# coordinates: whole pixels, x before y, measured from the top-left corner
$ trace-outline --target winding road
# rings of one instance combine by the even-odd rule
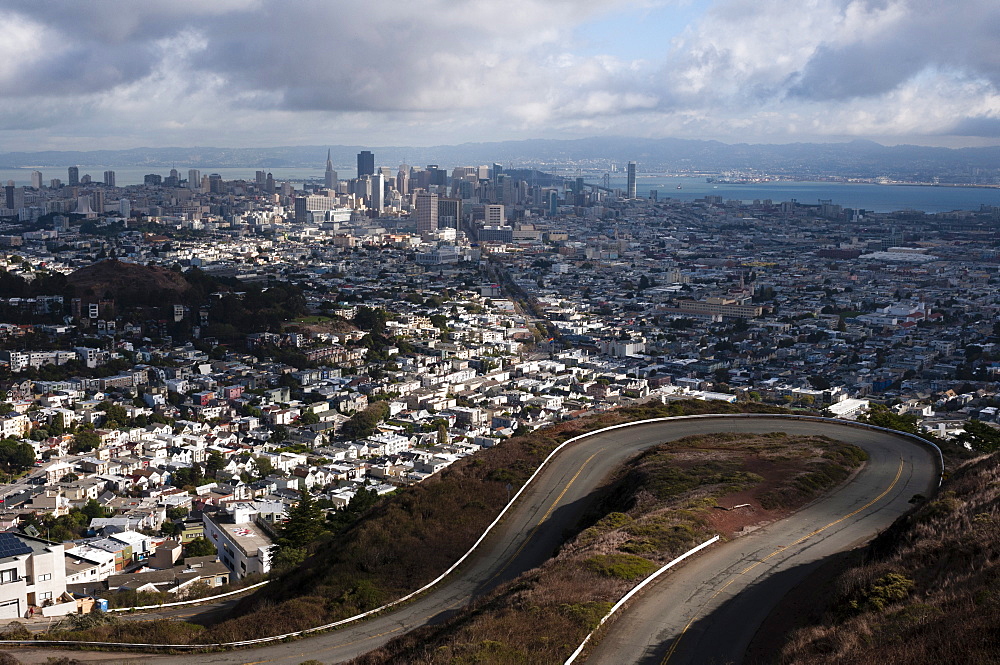
[[[339,663],[376,648],[414,627],[446,618],[478,596],[547,560],[559,545],[563,531],[573,526],[591,495],[611,470],[639,451],[662,442],[691,435],[718,432],[821,434],[858,444],[870,453],[870,462],[846,484],[785,519],[745,536],[707,550],[644,591],[608,628],[586,663],[738,663],[758,626],[788,590],[807,575],[824,558],[873,536],[910,508],[909,499],[916,494],[931,495],[938,484],[937,454],[903,436],[830,422],[746,416],[685,418],[637,425],[592,435],[562,450],[525,491],[514,508],[469,562],[431,591],[399,609],[334,631],[300,640],[238,651],[186,655],[114,654],[34,648],[8,650],[23,663],[45,663],[49,656],[64,655],[86,662],[115,663],[140,661],[153,663],[260,664],[295,665],[311,658],[326,663]]]

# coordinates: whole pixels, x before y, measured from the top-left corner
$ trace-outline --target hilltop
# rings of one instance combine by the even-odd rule
[[[81,268],[69,275],[67,280],[74,290],[75,294],[86,302],[90,302],[105,298],[113,299],[119,304],[137,304],[160,305],[164,303],[178,301],[191,289],[191,285],[181,273],[157,266],[147,266],[110,259]]]

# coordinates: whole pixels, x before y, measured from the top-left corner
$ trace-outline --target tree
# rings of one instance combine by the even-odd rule
[[[62,413],[57,413],[51,420],[48,427],[48,430],[51,436],[61,436],[65,431],[64,417]]]
[[[72,448],[74,453],[84,453],[92,451],[100,446],[101,440],[99,436],[91,429],[83,429],[74,436],[74,442]]]
[[[360,439],[365,438],[373,434],[378,424],[389,415],[389,407],[387,403],[383,401],[376,401],[368,405],[366,409],[353,415],[349,420],[344,423],[341,430],[344,436],[355,439]]]
[[[312,411],[308,411],[301,415],[298,421],[300,425],[311,425],[319,423],[320,420],[318,415]]]
[[[269,458],[261,456],[253,458],[257,469],[257,475],[259,479],[263,479],[274,471],[273,466]]]
[[[808,380],[812,387],[817,390],[826,390],[831,387],[831,383],[827,378],[820,375],[813,375],[808,377]]]
[[[985,423],[975,420],[969,420],[964,425],[964,432],[957,437],[959,442],[968,446],[974,451],[980,453],[992,453],[1000,449],[1000,430],[996,429]]]
[[[205,462],[205,472],[214,477],[215,473],[225,467],[226,462],[224,457],[218,451],[212,451],[209,455]]]
[[[216,546],[205,538],[201,537],[191,541],[184,546],[184,552],[185,558],[205,556],[209,556],[217,554]]]
[[[98,409],[105,412],[106,417],[109,424],[125,425],[129,419],[125,408],[119,405],[104,401],[98,405]]]
[[[287,428],[281,425],[276,425],[272,430],[269,440],[274,443],[279,443],[287,439],[288,435],[288,432]]]
[[[107,516],[107,512],[105,508],[98,503],[96,499],[89,499],[82,509],[82,513],[91,519],[98,518],[102,518]]]
[[[276,542],[280,550],[286,548],[304,548],[321,534],[324,530],[324,512],[315,501],[308,490],[302,490],[299,502],[289,510],[289,515],[288,519],[281,528]]]
[[[0,442],[0,463],[9,471],[22,471],[32,467],[35,461],[35,455],[33,447],[27,443],[22,443],[14,439],[5,439]]]
[[[359,328],[376,334],[380,334],[384,332],[387,318],[386,312],[381,309],[363,306],[359,307],[353,320],[354,324]]]

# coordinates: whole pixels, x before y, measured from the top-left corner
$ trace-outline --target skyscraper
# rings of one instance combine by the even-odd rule
[[[385,211],[385,179],[381,171],[371,176],[371,207],[381,213]]]
[[[405,164],[401,164],[399,167],[396,178],[395,185],[397,191],[404,196],[409,193],[410,189],[409,183],[410,179],[410,167]]]
[[[438,227],[438,198],[437,194],[429,193],[421,193],[417,195],[416,206],[416,213],[417,217],[416,228],[417,232],[435,231]]]
[[[220,174],[215,173],[208,175],[209,181],[209,193],[224,193],[224,186],[222,178]]]
[[[31,186],[35,189],[42,189],[42,173],[38,170],[32,172],[31,177]]]
[[[201,175],[199,169],[189,169],[188,174],[188,188],[194,190],[200,188],[201,184]]]
[[[357,163],[358,179],[366,175],[373,175],[375,171],[374,164],[374,156],[372,152],[368,151],[361,151],[357,157]]]
[[[68,168],[68,186],[72,187],[80,185],[79,174],[79,168],[76,166],[72,166]]]
[[[631,199],[635,199],[637,195],[636,192],[636,162],[630,161],[627,168],[627,198]]]
[[[112,170],[108,170],[104,172],[104,184],[108,187],[115,187],[115,172]]]
[[[333,168],[330,151],[329,148],[326,162],[324,184],[327,189],[336,190],[338,185],[338,174]]]
[[[494,226],[506,224],[505,211],[504,206],[500,204],[490,204],[485,206],[484,213],[484,224]]]

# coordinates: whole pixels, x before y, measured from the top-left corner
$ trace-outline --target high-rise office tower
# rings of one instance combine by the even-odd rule
[[[373,175],[375,171],[374,164],[374,156],[372,152],[368,151],[361,151],[357,157],[357,165],[358,179],[366,175]]]
[[[395,186],[397,191],[404,196],[409,193],[410,167],[405,164],[400,164],[396,177]]]
[[[385,206],[385,177],[381,171],[370,176],[371,184],[371,207],[380,213],[384,212]]]
[[[111,170],[104,171],[104,182],[105,186],[110,187],[115,187],[115,172]]]
[[[119,199],[119,211],[121,215],[127,219],[131,216],[131,209],[130,200],[126,198]]]
[[[263,188],[265,186],[266,178],[266,171],[259,170],[255,172],[255,183],[259,188]]]
[[[338,185],[338,174],[333,168],[330,151],[328,148],[328,153],[326,161],[324,182],[325,188],[332,190],[336,190]]]
[[[632,199],[636,199],[636,162],[630,161],[627,168],[627,198]]]
[[[461,226],[462,208],[462,204],[461,200],[444,198],[438,200],[438,224],[439,228],[452,228],[457,229]]]
[[[199,169],[189,169],[188,174],[188,188],[194,190],[200,188],[201,184],[201,175]]]
[[[438,198],[437,194],[429,193],[421,193],[417,195],[416,206],[416,213],[417,217],[416,228],[417,232],[435,231],[438,227]]]
[[[31,186],[35,189],[41,189],[42,185],[42,173],[36,170],[32,172],[31,177]]]
[[[504,205],[499,204],[490,204],[485,206],[484,211],[484,225],[504,225],[506,222]]]
[[[224,187],[222,178],[220,174],[215,173],[208,175],[209,181],[209,193],[224,193]]]
[[[79,174],[79,168],[76,166],[72,166],[68,168],[68,186],[72,187],[80,185]]]

